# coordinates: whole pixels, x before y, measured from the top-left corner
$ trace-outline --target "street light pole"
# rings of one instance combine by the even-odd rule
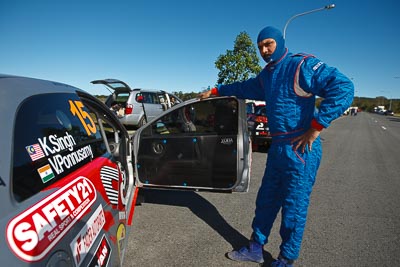
[[[284,27],[283,34],[284,39],[286,39],[286,30],[290,22],[294,19],[301,16],[316,12],[324,10],[327,10],[335,8],[335,4],[331,4],[323,7],[308,11],[301,13],[295,15],[290,18],[289,19],[286,23]]]

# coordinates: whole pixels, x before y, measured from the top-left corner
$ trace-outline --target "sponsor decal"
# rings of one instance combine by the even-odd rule
[[[119,220],[121,221],[122,220],[126,220],[126,212],[124,211],[120,211],[119,214]]]
[[[323,62],[319,62],[312,68],[314,72],[315,71],[320,67],[320,66],[324,64]]]
[[[102,239],[96,251],[96,252],[89,265],[89,267],[102,267],[107,266],[108,263],[111,255],[112,250],[110,245],[105,235],[103,235]]]
[[[119,192],[121,201],[124,206],[127,204],[128,199],[130,195],[129,188],[129,184],[126,173],[123,170],[122,164],[119,162],[118,161],[119,170],[121,170],[121,174],[122,180],[120,183],[120,190]]]
[[[222,138],[221,140],[221,144],[226,145],[232,145],[233,143],[233,138]]]
[[[39,159],[44,157],[44,154],[39,144],[32,144],[34,145],[27,146],[25,147],[28,153],[31,158],[32,161],[35,161]]]
[[[128,196],[129,185],[126,174],[123,170],[122,164],[118,162],[118,167],[104,166],[101,168],[100,173],[101,182],[103,183],[104,188],[106,192],[107,197],[111,204],[118,205],[119,198],[124,207],[127,203],[129,195]],[[121,208],[125,208],[121,206]]]
[[[120,256],[120,260],[122,261],[124,255],[125,249],[125,245],[126,229],[124,224],[119,224],[117,231],[117,236],[118,252]]]
[[[70,244],[76,266],[80,266],[84,259],[87,255],[104,226],[106,221],[102,206],[101,203],[92,215],[78,234],[73,240]]]
[[[117,168],[114,168],[109,166],[105,166],[101,168],[100,172],[100,176],[108,198],[111,204],[116,205],[118,205],[118,200],[119,192],[118,188],[119,176],[119,172]]]
[[[6,229],[8,243],[12,251],[19,257],[27,262],[38,261],[43,259],[81,218],[95,201],[97,196],[95,187],[90,180],[82,176],[80,176],[23,212],[18,215],[9,222]]]
[[[37,170],[41,178],[43,183],[45,183],[54,178],[55,176],[49,164],[46,165],[42,167]]]
[[[129,189],[129,183],[127,179],[127,176],[120,162],[117,162],[118,166],[119,167],[103,166],[100,171],[100,177],[106,193],[107,197],[112,205],[119,205],[120,210],[124,210],[131,192]],[[123,218],[120,216],[121,220]]]

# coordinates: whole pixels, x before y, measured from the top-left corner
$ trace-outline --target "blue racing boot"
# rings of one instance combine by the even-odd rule
[[[263,263],[264,262],[263,255],[263,246],[254,241],[250,241],[248,247],[246,246],[236,251],[232,251],[227,254],[227,257],[232,260],[237,261],[242,261],[240,262],[246,261],[250,261],[259,263]]]
[[[295,261],[286,259],[285,258],[280,255],[279,255],[278,259],[274,261],[271,265],[271,267],[292,267],[294,266],[293,263]]]

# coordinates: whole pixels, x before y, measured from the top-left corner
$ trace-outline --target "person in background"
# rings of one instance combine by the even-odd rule
[[[299,256],[307,215],[310,197],[322,155],[320,133],[326,128],[348,108],[352,102],[354,95],[353,83],[337,69],[326,64],[312,55],[306,54],[291,54],[285,46],[285,41],[281,32],[273,27],[266,27],[260,31],[257,41],[259,52],[267,64],[260,74],[248,80],[227,85],[221,85],[198,95],[202,99],[215,95],[235,96],[241,99],[266,100],[266,109],[272,138],[272,142],[268,154],[265,172],[257,195],[255,213],[252,224],[252,233],[248,245],[228,253],[227,257],[236,261],[251,261],[259,263],[263,262],[263,246],[267,244],[271,229],[280,209],[282,216],[280,231],[281,241],[279,257],[272,263],[272,266],[291,267]],[[314,112],[316,95],[323,98],[318,112]]]
[[[176,101],[174,97],[170,97],[171,107],[175,105],[176,103]]]

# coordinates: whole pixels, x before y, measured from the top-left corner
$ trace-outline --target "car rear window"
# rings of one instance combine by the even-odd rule
[[[22,201],[32,196],[96,158],[107,152],[97,125],[87,109],[83,105],[78,96],[74,94],[56,93],[52,94],[44,94],[30,97],[21,105],[16,115],[14,134],[13,161],[13,172],[12,176],[13,192],[17,201]]]

